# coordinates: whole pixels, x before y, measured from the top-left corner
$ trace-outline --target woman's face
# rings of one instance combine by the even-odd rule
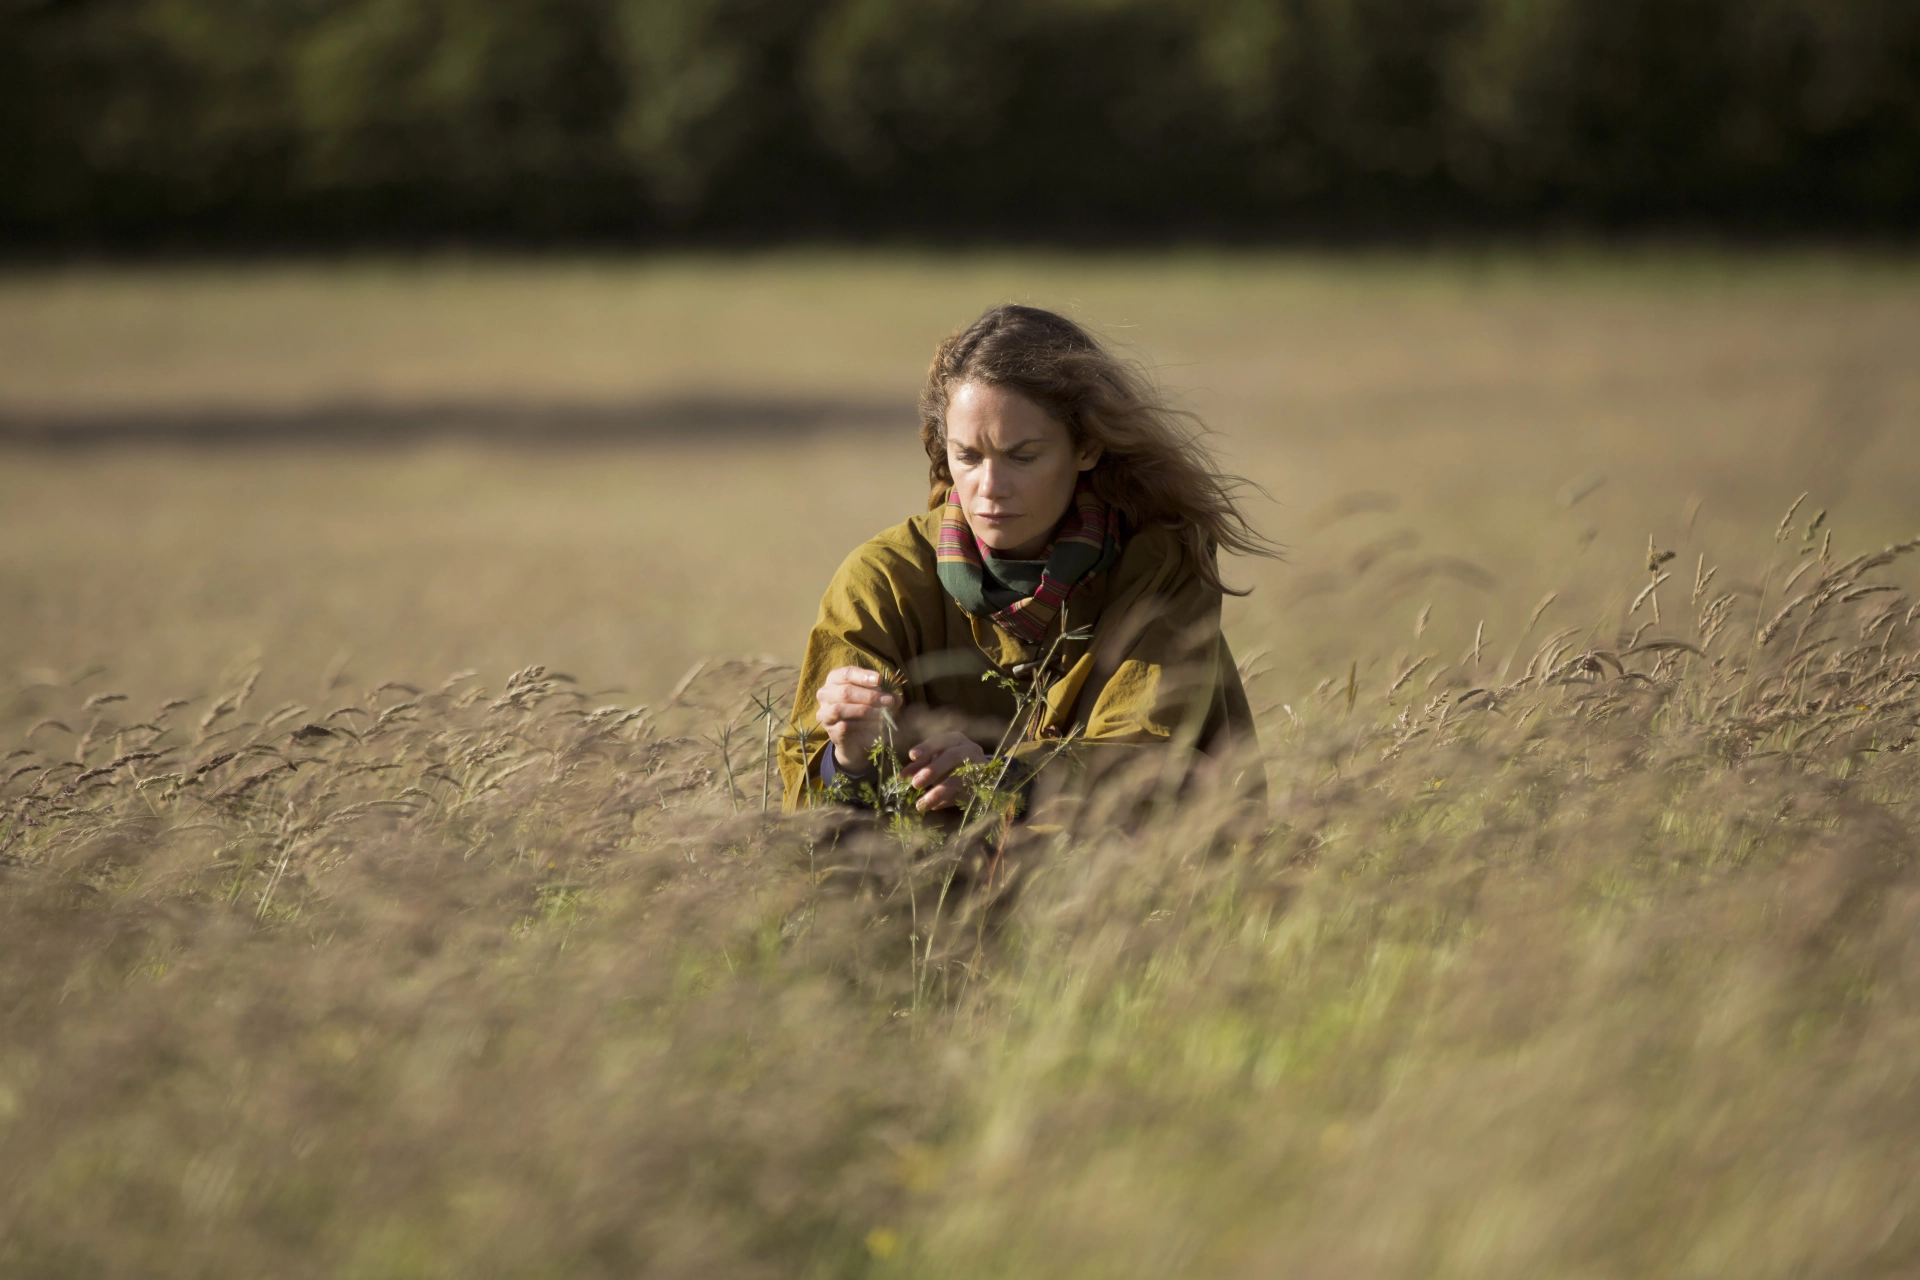
[[[1076,451],[1067,427],[1026,397],[1005,388],[971,381],[960,384],[950,396],[946,418],[946,455],[955,490],[974,535],[997,555],[1018,559],[1037,558],[1070,504],[1079,473],[1096,465],[1102,452],[1096,444]]]

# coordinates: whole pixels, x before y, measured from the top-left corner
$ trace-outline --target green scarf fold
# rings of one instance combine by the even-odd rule
[[[981,594],[988,609],[993,612],[1003,611],[1020,601],[1033,596],[1040,587],[1049,562],[1045,559],[1023,560],[1002,558],[983,546],[981,550],[982,568]]]
[[[975,616],[988,618],[1027,644],[1039,643],[1075,588],[1084,580],[1108,568],[1118,559],[1122,538],[1119,512],[1098,497],[1083,473],[1069,509],[1043,559],[1027,561],[999,557],[976,538],[966,520],[957,493],[950,493],[943,515],[937,548],[937,570],[941,583],[963,610]]]

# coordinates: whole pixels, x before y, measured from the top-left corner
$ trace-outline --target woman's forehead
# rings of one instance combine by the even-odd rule
[[[1012,448],[1026,442],[1068,439],[1069,435],[1064,424],[1051,417],[1034,401],[1009,388],[970,381],[955,388],[949,399],[946,417],[947,437],[950,442],[975,447]]]

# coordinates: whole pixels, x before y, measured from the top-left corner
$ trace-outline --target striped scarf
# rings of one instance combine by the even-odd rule
[[[1074,494],[1073,503],[1045,555],[1045,567],[1034,593],[996,610],[988,600],[985,560],[993,554],[973,535],[956,492],[949,492],[937,543],[937,572],[943,586],[966,613],[990,619],[1024,643],[1038,644],[1074,589],[1085,579],[1109,567],[1118,556],[1121,541],[1119,512],[1098,497],[1083,475]]]

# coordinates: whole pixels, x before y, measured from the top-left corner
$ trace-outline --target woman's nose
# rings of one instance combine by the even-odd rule
[[[1010,496],[1013,492],[1006,469],[994,460],[987,460],[981,466],[981,492],[984,497],[1001,497]]]

